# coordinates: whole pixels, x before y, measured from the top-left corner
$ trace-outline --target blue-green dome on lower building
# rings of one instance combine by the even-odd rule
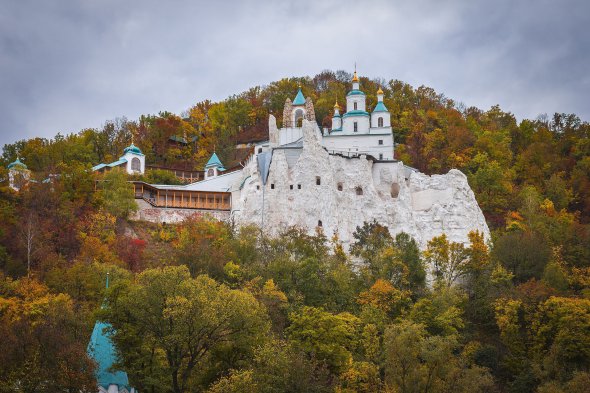
[[[347,95],[347,96],[356,95],[365,95],[365,93],[360,90],[355,89],[350,91],[349,91]]]
[[[373,111],[374,112],[388,112],[388,109],[387,109],[382,101],[379,101],[375,107]]]
[[[224,167],[216,153],[214,152],[210,158],[205,166],[205,168],[214,167],[218,167],[220,171],[221,170],[225,170]]]
[[[129,152],[137,154],[143,154],[139,148],[132,143],[132,144],[124,149],[124,153],[128,153]]]
[[[111,340],[109,330],[111,327],[108,323],[96,322],[92,334],[91,339],[88,345],[87,350],[88,355],[98,364],[95,373],[98,384],[107,390],[110,385],[116,385],[120,388],[130,389],[128,378],[127,374],[123,371],[115,371],[111,368],[117,360],[115,349]]]
[[[21,162],[19,158],[17,158],[14,162],[10,163],[7,167],[9,169],[15,168],[16,169],[27,169],[27,166],[23,163]]]
[[[305,103],[305,99],[301,90],[301,88],[299,88],[295,98],[293,101],[293,105],[304,105]]]
[[[353,110],[345,113],[343,116],[345,118],[353,116],[364,116],[368,117],[369,115],[369,113],[365,111],[359,110]]]

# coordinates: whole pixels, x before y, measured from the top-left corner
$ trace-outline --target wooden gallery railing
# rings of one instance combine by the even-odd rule
[[[227,192],[214,192],[185,190],[163,189],[159,189],[147,183],[135,181],[133,182],[135,191],[135,198],[144,200],[154,207],[169,208],[183,208],[194,209],[217,210],[231,210],[231,193]]]

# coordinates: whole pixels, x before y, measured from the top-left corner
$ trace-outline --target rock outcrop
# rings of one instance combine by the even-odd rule
[[[400,162],[377,162],[364,156],[352,158],[329,154],[321,145],[318,127],[313,122],[303,121],[303,148],[274,148],[266,187],[262,183],[255,160],[243,169],[242,188],[233,201],[233,219],[238,224],[261,224],[264,215],[264,232],[275,234],[290,226],[302,226],[312,234],[320,225],[328,237],[336,234],[345,245],[352,243],[354,230],[365,222],[374,220],[388,227],[393,235],[403,231],[413,236],[422,248],[433,237],[445,233],[451,241],[466,243],[468,233],[473,230],[483,232],[486,238],[490,237],[489,230],[465,175],[456,169],[446,174],[429,176],[418,172]],[[271,130],[276,129],[276,124],[271,124]]]

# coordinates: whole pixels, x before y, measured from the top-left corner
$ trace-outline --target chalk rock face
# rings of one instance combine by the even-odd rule
[[[269,144],[271,148],[274,148],[278,146],[279,142],[279,132],[276,123],[276,119],[273,115],[269,115]]]
[[[263,230],[273,236],[289,226],[301,226],[313,234],[320,225],[329,239],[335,233],[346,246],[354,241],[353,234],[357,227],[374,220],[390,229],[392,236],[402,231],[410,234],[423,249],[430,239],[445,233],[452,242],[468,243],[468,233],[473,230],[482,231],[486,239],[490,238],[489,230],[465,175],[456,169],[444,175],[425,175],[405,166],[400,162],[375,162],[363,156],[352,158],[329,154],[321,145],[318,127],[313,123],[303,120],[303,148],[277,148],[273,150],[268,179],[264,186],[254,159],[244,170],[243,188],[233,201],[234,219],[237,224],[264,224]],[[270,130],[277,127],[270,123]]]

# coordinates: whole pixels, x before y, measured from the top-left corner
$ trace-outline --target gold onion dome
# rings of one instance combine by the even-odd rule
[[[334,107],[335,110],[340,110],[340,107],[337,101],[336,100]]]
[[[356,70],[354,71],[354,75],[352,79],[352,82],[357,82],[359,81]]]
[[[383,91],[381,87],[380,86],[377,92],[377,94],[383,94]]]

